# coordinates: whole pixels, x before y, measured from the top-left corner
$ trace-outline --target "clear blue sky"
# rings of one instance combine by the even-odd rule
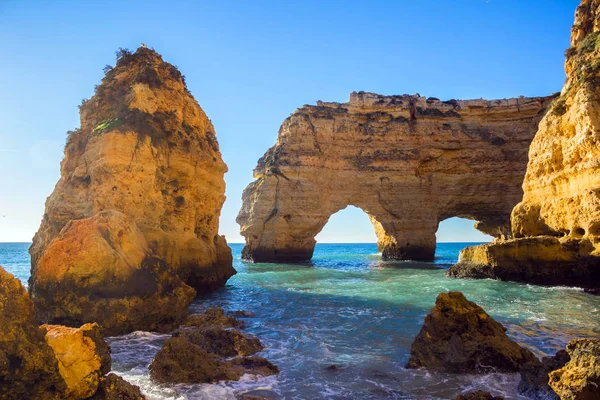
[[[114,63],[114,52],[120,47],[135,49],[142,42],[152,46],[186,75],[189,88],[215,125],[223,156],[231,171],[226,175],[227,199],[221,216],[221,232],[232,242],[242,242],[235,218],[240,207],[242,190],[252,179],[252,170],[258,158],[275,142],[280,123],[299,106],[320,101],[346,101],[350,92],[362,90],[386,94],[418,93],[441,98],[497,98],[546,95],[559,90],[564,82],[563,53],[568,46],[570,27],[578,0],[485,0],[295,1],[72,1],[0,0],[0,197],[0,241],[29,241],[40,224],[45,202],[59,176],[59,168],[66,131],[79,125],[77,104],[89,97],[103,76],[102,67]],[[335,215],[317,239],[330,242],[372,242],[375,236],[367,218],[361,211],[347,209]],[[486,239],[472,228],[472,221],[448,220],[438,234],[439,241],[474,241]]]

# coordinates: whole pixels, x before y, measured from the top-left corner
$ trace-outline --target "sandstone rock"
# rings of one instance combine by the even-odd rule
[[[498,396],[494,396],[487,392],[479,390],[480,391],[475,391],[464,394],[461,394],[453,398],[452,400],[504,400],[504,397]]]
[[[79,328],[70,328],[58,325],[42,325],[47,331],[45,339],[52,349],[57,360],[59,371],[67,386],[65,393],[66,398],[73,399],[86,399],[95,394],[103,378],[111,369],[110,347],[103,338],[101,328],[95,324],[86,324]]]
[[[172,335],[178,337],[182,337],[206,351],[224,357],[248,356],[263,350],[264,348],[259,339],[246,334],[236,329],[225,329],[217,327],[209,328],[181,328]]]
[[[167,340],[161,350],[157,353],[150,366],[150,376],[156,383],[211,383],[226,380],[237,380],[246,373],[264,376],[272,375],[278,373],[278,368],[262,357],[247,357],[224,360],[218,356],[207,352],[183,337],[174,337]]]
[[[243,328],[245,323],[231,316],[225,315],[224,310],[220,308],[207,309],[203,314],[197,314],[189,315],[183,323],[182,325],[186,327],[211,328],[211,327],[230,328]]]
[[[498,100],[443,101],[417,96],[385,96],[362,92],[351,94],[348,103],[319,103],[298,109],[282,124],[276,144],[260,159],[254,173],[255,180],[243,192],[243,204],[237,219],[246,242],[242,257],[258,262],[303,262],[312,257],[316,236],[334,213],[350,205],[360,208],[369,215],[378,238],[378,246],[384,258],[433,260],[435,248],[435,234],[440,221],[457,216],[475,220],[477,229],[497,237],[510,236],[510,212],[523,195],[521,186],[527,163],[527,150],[551,97]]]
[[[142,395],[139,387],[131,384],[119,376],[113,373],[111,373],[105,376],[101,381],[97,393],[89,400],[145,400],[145,396]]]
[[[122,213],[115,211],[103,211],[91,218],[75,220],[68,223],[47,247],[43,255],[39,260],[30,281],[31,292],[36,305],[38,318],[42,321],[57,324],[76,326],[89,322],[98,322],[108,335],[122,334],[136,330],[165,331],[174,329],[185,317],[187,309],[195,294],[194,290],[182,282],[170,266],[152,254],[143,235],[134,223]]]
[[[574,339],[567,346],[567,351],[570,356],[570,361],[561,368],[550,373],[549,378],[549,384],[562,400],[592,400],[600,398],[600,340],[580,339]]]
[[[121,50],[115,67],[108,71],[92,97],[80,106],[81,127],[69,134],[61,167],[61,176],[53,192],[47,199],[44,217],[30,249],[32,260],[32,275],[36,281],[40,262],[53,242],[70,222],[90,218],[104,211],[113,210],[126,214],[138,227],[153,254],[175,269],[183,281],[201,293],[224,285],[228,278],[233,275],[231,252],[224,237],[218,235],[219,216],[224,200],[225,183],[222,176],[228,170],[221,157],[213,125],[187,89],[182,75],[174,66],[163,61],[160,55],[151,49],[141,48],[132,54]]]
[[[441,293],[437,298],[435,306],[426,317],[423,327],[415,339],[411,347],[411,355],[406,368],[425,368],[433,371],[451,373],[465,373],[518,372],[522,366],[537,361],[534,355],[528,350],[523,348],[509,338],[505,333],[505,328],[493,319],[478,305],[466,299],[462,293],[458,292]]]
[[[492,259],[482,264],[481,250],[464,252],[459,270],[468,270],[486,269],[494,277],[505,279],[501,276],[508,270],[518,269],[526,252],[544,253],[543,259],[538,263],[525,257],[525,269],[536,270],[519,277],[523,280],[546,284],[566,284],[594,288],[600,288],[600,162],[600,47],[600,3],[596,0],[583,0],[577,9],[571,37],[571,48],[567,50],[565,67],[567,79],[563,90],[541,122],[529,149],[529,161],[523,184],[524,193],[521,202],[514,207],[511,217],[512,230],[515,237],[528,239],[515,243],[500,242],[491,244],[489,251]],[[556,238],[552,246],[547,246],[548,240],[543,236],[552,236]],[[475,272],[465,274],[457,272],[457,276],[475,276]],[[569,279],[570,270],[576,275]]]
[[[539,400],[551,400],[559,398],[551,388],[548,383],[549,379],[549,373],[564,366],[570,359],[569,354],[564,350],[560,350],[554,357],[544,357],[541,362],[535,362],[527,365],[520,371],[521,379],[518,386],[519,393],[524,395],[529,398]]]
[[[66,385],[59,372],[58,365],[52,349],[46,342],[44,338],[45,330],[39,327],[35,318],[33,305],[26,291],[20,281],[0,267],[0,398],[10,400],[47,400],[62,399]]]

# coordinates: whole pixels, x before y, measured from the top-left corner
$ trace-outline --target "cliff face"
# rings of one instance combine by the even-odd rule
[[[463,251],[459,265],[449,272],[454,276],[472,276],[479,274],[484,276],[549,284],[574,284],[594,287],[600,284],[600,147],[600,1],[583,0],[577,9],[571,37],[571,47],[567,50],[565,67],[567,79],[563,90],[541,122],[529,150],[529,161],[523,185],[523,200],[512,210],[511,223],[515,240]],[[541,258],[532,257],[533,252],[541,254]]]
[[[185,282],[200,292],[220,287],[235,273],[231,264],[231,252],[222,236],[218,236],[219,216],[224,199],[225,184],[223,178],[227,168],[222,160],[212,124],[185,86],[184,78],[174,66],[163,61],[159,54],[147,48],[140,48],[135,53],[121,52],[115,67],[108,70],[93,97],[80,105],[81,127],[69,133],[61,166],[61,177],[47,201],[43,221],[30,249],[34,283],[38,263],[51,243],[70,221],[88,218],[106,210],[115,210],[127,215],[139,228],[153,253],[173,267]]]
[[[243,257],[255,261],[305,261],[311,259],[316,237],[331,215],[351,204],[368,213],[376,231],[379,248],[385,258],[432,260],[435,249],[435,233],[440,221],[456,216],[474,219],[479,230],[497,237],[510,237],[510,211],[522,197],[521,186],[527,162],[527,150],[550,98],[517,98],[505,100],[444,101],[416,96],[384,96],[362,92],[351,94],[348,103],[319,103],[315,106],[305,106],[295,111],[281,126],[277,142],[259,161],[254,173],[255,180],[244,191],[242,208],[237,219],[246,242]]]

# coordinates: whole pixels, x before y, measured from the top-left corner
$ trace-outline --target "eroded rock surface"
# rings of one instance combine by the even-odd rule
[[[182,325],[186,327],[209,328],[215,327],[226,328],[243,328],[245,324],[241,321],[232,316],[226,314],[222,308],[211,308],[200,314],[193,314],[188,316],[185,320]]]
[[[254,354],[263,350],[263,347],[259,339],[246,334],[236,329],[224,329],[217,327],[211,327],[209,328],[181,328],[172,335],[175,337],[182,337],[206,351],[220,356],[227,357],[246,356]]]
[[[483,391],[479,390],[480,391],[475,391],[463,394],[461,394],[453,398],[452,400],[504,400],[504,397],[498,396],[494,396],[488,392]]]
[[[368,213],[376,231],[379,248],[385,258],[433,260],[435,248],[435,233],[440,221],[457,216],[475,220],[479,230],[497,237],[510,236],[510,211],[522,197],[521,186],[527,163],[527,150],[551,97],[498,100],[445,101],[417,96],[385,96],[362,92],[351,94],[348,104],[318,102],[316,106],[307,105],[295,111],[281,126],[277,142],[259,161],[254,173],[255,180],[243,192],[243,204],[237,219],[246,242],[242,257],[259,262],[306,261],[312,257],[316,236],[334,213],[351,204]]]
[[[223,236],[218,236],[219,216],[224,200],[225,183],[223,177],[228,168],[222,160],[212,124],[186,87],[183,76],[174,66],[163,61],[160,55],[150,49],[140,48],[135,53],[121,52],[115,67],[108,70],[93,97],[80,106],[81,127],[69,133],[61,166],[61,177],[47,201],[44,217],[30,249],[32,260],[32,275],[35,279],[40,261],[52,243],[70,222],[93,217],[102,211],[115,210],[127,215],[141,231],[151,251],[175,270],[183,281],[201,293],[222,286],[233,273],[231,252]]]
[[[553,390],[557,393],[561,400],[592,400],[600,398],[600,340],[580,339],[574,339],[567,346],[567,351],[571,359],[563,367],[550,373],[549,376],[549,384]]]
[[[145,400],[146,398],[142,394],[139,387],[131,384],[119,376],[113,373],[110,373],[103,378],[96,393],[90,400]]]
[[[546,284],[570,284],[591,288],[600,288],[600,3],[596,0],[583,0],[577,9],[571,36],[571,48],[567,49],[565,67],[567,78],[564,88],[543,119],[529,149],[529,161],[523,185],[524,194],[521,202],[512,210],[511,223],[515,240],[507,242],[501,240],[478,249],[466,249],[461,254],[459,263],[449,274],[461,277],[490,277]],[[538,263],[528,254],[539,254],[541,258]]]
[[[518,386],[519,393],[524,395],[529,398],[537,400],[550,400],[559,399],[555,392],[549,387],[549,373],[563,367],[570,359],[569,354],[564,350],[560,350],[555,356],[549,357],[545,357],[539,362],[535,362],[527,365],[520,371],[521,379]]]
[[[434,307],[426,317],[422,328],[411,346],[411,355],[406,368],[425,368],[436,372],[457,373],[473,373],[478,374],[494,372],[518,372],[523,366],[537,361],[534,355],[528,350],[520,346],[508,337],[503,326],[488,315],[483,309],[473,302],[467,300],[462,293],[458,292],[440,293]]]
[[[45,330],[39,327],[35,317],[34,308],[27,292],[18,279],[0,267],[0,398],[10,400],[15,399],[48,400],[61,399],[66,387],[65,383],[59,372],[58,365],[52,349],[45,340]]]
[[[188,306],[194,298],[195,291],[182,282],[171,266],[151,252],[144,236],[132,220],[120,212],[111,210],[98,213],[94,217],[70,221],[49,245],[40,259],[30,280],[30,284],[39,321],[78,327],[87,322],[99,322],[107,335],[124,334],[135,330],[168,331],[176,328],[186,315]]]
[[[110,347],[103,338],[101,328],[95,324],[86,324],[79,328],[73,328],[57,325],[42,325],[47,331],[45,338],[47,342],[53,350],[58,363],[59,371],[67,386],[65,393],[66,398],[73,399],[87,399],[96,393],[103,378],[111,369]]]

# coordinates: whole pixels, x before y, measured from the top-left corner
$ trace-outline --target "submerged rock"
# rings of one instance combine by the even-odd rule
[[[96,393],[103,378],[111,369],[110,347],[103,338],[101,328],[96,324],[86,324],[79,328],[72,328],[56,325],[42,325],[47,331],[45,338],[47,342],[53,350],[58,363],[59,371],[67,386],[65,396],[70,399],[86,399]]]
[[[600,340],[582,339],[574,339],[567,346],[567,351],[571,359],[562,368],[552,371],[549,375],[549,384],[553,390],[557,393],[561,400],[593,400],[600,399]]]
[[[40,259],[30,280],[31,291],[36,305],[38,319],[54,324],[77,326],[90,322],[99,322],[107,335],[124,334],[135,330],[166,331],[174,329],[185,317],[188,306],[194,298],[195,291],[184,283],[170,266],[151,252],[143,235],[134,222],[118,211],[103,211],[93,217],[69,222],[49,245]]]
[[[483,391],[479,390],[480,391],[475,391],[464,394],[461,394],[453,398],[452,400],[504,400],[504,397],[498,396],[494,396],[488,392]]]
[[[193,314],[188,316],[185,320],[182,325],[188,327],[208,328],[212,327],[229,328],[243,328],[245,323],[231,316],[226,315],[222,308],[213,308],[207,310],[201,314]]]
[[[139,387],[131,384],[112,372],[104,377],[101,381],[97,393],[89,400],[145,400],[145,396],[142,395]]]
[[[50,315],[49,321],[41,318],[40,322],[55,322],[62,318],[73,323],[94,320],[81,315],[100,313],[93,304],[81,304],[82,295],[67,290],[62,282],[50,276],[52,269],[64,275],[76,276],[76,288],[95,286],[93,295],[102,304],[108,298],[130,311],[141,297],[150,297],[159,292],[155,315],[135,315],[127,311],[118,313],[109,327],[104,321],[98,320],[110,333],[122,333],[136,329],[154,329],[157,322],[171,323],[184,313],[189,291],[183,289],[176,276],[200,293],[221,287],[234,273],[231,252],[223,236],[218,235],[219,216],[224,200],[226,165],[222,160],[214,128],[206,115],[187,89],[183,76],[174,66],[163,61],[159,54],[149,48],[140,48],[134,53],[120,50],[116,66],[108,71],[92,97],[80,106],[81,127],[69,133],[61,166],[61,176],[53,192],[47,199],[43,220],[30,249],[33,300],[41,316]],[[95,218],[103,212],[123,213],[131,222],[127,226],[107,226],[108,231],[117,234],[122,229],[139,231],[150,250],[144,254],[152,265],[143,267],[137,259],[128,267],[103,271],[85,254],[78,260],[75,254],[56,252],[56,240],[74,242],[80,239],[72,228],[75,222]],[[108,260],[114,258],[113,263],[123,264],[123,260],[116,256],[114,243],[101,243],[98,239],[94,250],[106,269]],[[175,296],[186,301],[171,302],[166,306],[163,295],[170,291],[185,292]],[[167,308],[175,314],[171,322],[161,315]],[[139,285],[134,283],[139,279],[129,280],[131,272],[142,274]],[[129,294],[121,290],[125,279],[132,287]],[[76,271],[65,272],[63,265],[68,262]],[[88,276],[84,271],[89,269],[101,274]],[[41,281],[40,270],[44,270],[44,285],[37,286]],[[169,280],[157,280],[157,275],[169,276]],[[143,319],[151,320],[149,324],[139,325]],[[116,276],[115,282],[108,276],[114,272]],[[67,304],[62,307],[61,296]],[[134,248],[137,257],[140,248]],[[91,295],[86,289],[83,295]]]
[[[62,399],[66,385],[59,372],[58,363],[51,348],[45,340],[45,330],[39,327],[35,318],[33,305],[25,289],[20,281],[0,267],[0,398],[10,400],[49,400]]]
[[[548,400],[559,399],[555,392],[549,387],[549,373],[564,366],[570,359],[569,354],[564,350],[560,350],[554,357],[544,357],[541,362],[535,362],[524,366],[520,372],[521,379],[518,385],[518,391],[529,398],[537,400]]]
[[[494,372],[518,372],[522,366],[537,361],[533,354],[510,339],[505,333],[506,329],[492,318],[478,305],[466,299],[462,293],[458,292],[440,293],[434,307],[426,317],[422,328],[411,346],[411,355],[406,368],[425,368],[436,372],[457,373],[471,373],[480,374]]]
[[[211,327],[209,328],[182,328],[175,332],[173,336],[178,337],[182,337],[206,351],[212,353],[225,357],[247,356],[263,350],[264,348],[259,339],[246,334],[236,329],[225,329],[218,327]]]
[[[457,265],[449,271],[449,276],[513,280],[549,285],[573,285],[595,290],[600,289],[600,162],[600,142],[598,134],[600,130],[600,48],[597,44],[600,36],[600,3],[595,0],[582,0],[575,14],[575,21],[571,31],[571,48],[566,51],[565,69],[567,77],[564,87],[540,123],[539,128],[529,148],[529,160],[523,184],[524,193],[521,202],[514,207],[511,216],[511,228],[515,239],[510,241],[498,240],[490,244],[464,250]]]
[[[246,373],[255,375],[268,376],[278,373],[278,368],[262,357],[247,357],[225,360],[215,354],[210,353],[183,337],[174,337],[167,340],[161,350],[157,353],[150,366],[150,375],[153,381],[160,383],[211,383],[226,380],[237,380]]]

